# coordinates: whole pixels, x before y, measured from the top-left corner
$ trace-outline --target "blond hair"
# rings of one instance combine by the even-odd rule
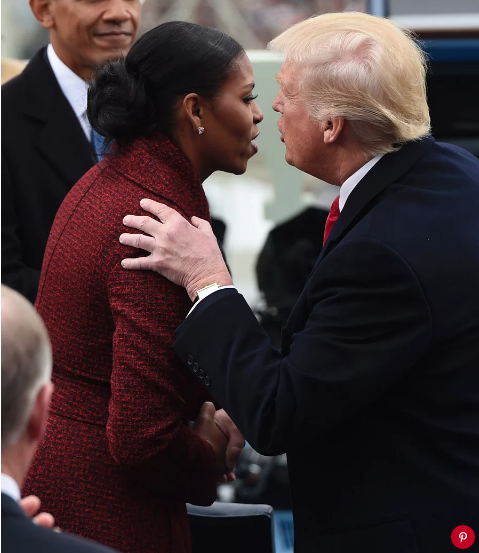
[[[347,12],[320,15],[301,22],[282,33],[267,46],[270,50],[283,54],[286,60],[301,68],[301,85],[310,116],[322,122],[335,117],[343,117],[348,120],[364,152],[371,156],[394,151],[401,143],[422,138],[430,132],[430,120],[425,87],[426,62],[425,55],[408,31],[402,30],[389,20],[361,13]]]

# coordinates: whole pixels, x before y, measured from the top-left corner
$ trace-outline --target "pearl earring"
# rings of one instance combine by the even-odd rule
[[[200,135],[204,133],[205,130],[204,127],[200,126],[198,129],[198,132]]]

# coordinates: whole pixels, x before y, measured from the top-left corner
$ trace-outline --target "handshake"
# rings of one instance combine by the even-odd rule
[[[245,443],[244,438],[236,426],[231,419],[223,409],[216,410],[214,404],[210,402],[205,402],[202,406],[197,419],[193,427],[193,431],[200,437],[209,443],[213,449],[215,454],[219,482],[231,481],[235,480],[235,476],[233,472],[235,468]]]

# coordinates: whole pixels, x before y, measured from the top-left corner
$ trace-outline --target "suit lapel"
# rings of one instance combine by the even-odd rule
[[[68,189],[94,165],[94,152],[73,110],[61,90],[47,59],[45,50],[41,50],[32,60],[24,72],[25,87],[24,91],[25,97],[26,115],[40,122],[42,127],[36,138],[36,147],[60,175],[67,185]]]
[[[362,218],[367,212],[367,207],[380,193],[397,180],[410,169],[434,142],[433,137],[428,137],[423,140],[404,144],[399,151],[387,154],[369,171],[351,193],[337,221],[334,226],[328,239],[322,250],[315,267],[319,264],[322,260]]]

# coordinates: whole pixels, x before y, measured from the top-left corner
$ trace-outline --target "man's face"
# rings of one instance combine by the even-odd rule
[[[273,109],[282,115],[278,123],[278,129],[281,134],[281,140],[286,146],[285,158],[288,163],[304,172],[319,177],[318,171],[324,162],[322,158],[324,153],[324,136],[321,122],[313,120],[308,112],[301,86],[301,76],[300,69],[290,62],[285,62],[276,78],[280,89],[273,103]]]
[[[88,78],[87,74],[98,64],[111,59],[116,59],[125,56],[135,39],[138,29],[140,17],[140,0],[49,0],[49,23],[52,44],[59,58],[75,72],[84,78]]]

